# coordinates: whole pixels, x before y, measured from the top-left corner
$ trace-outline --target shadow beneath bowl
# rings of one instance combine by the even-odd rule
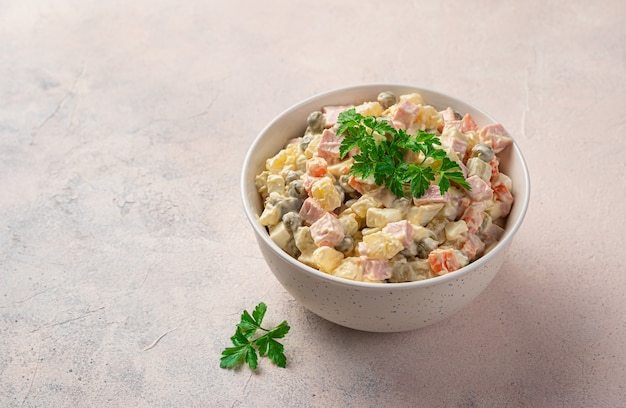
[[[332,378],[346,378],[345,382],[328,391],[343,406],[441,406],[463,407],[484,406],[578,406],[592,395],[609,392],[609,388],[594,393],[589,390],[590,379],[597,373],[590,369],[593,365],[585,351],[589,344],[602,341],[600,334],[584,317],[585,311],[572,301],[576,296],[551,293],[552,298],[547,302],[537,301],[549,290],[539,281],[528,279],[527,268],[540,267],[536,261],[529,259],[512,266],[505,262],[502,272],[484,293],[464,310],[445,320],[422,329],[397,333],[371,333],[346,328],[327,321],[301,307],[301,311],[310,328],[307,334],[311,342],[326,344],[325,353],[317,360],[334,373]],[[541,269],[549,270],[557,266],[543,263]],[[583,295],[582,288],[572,287]]]

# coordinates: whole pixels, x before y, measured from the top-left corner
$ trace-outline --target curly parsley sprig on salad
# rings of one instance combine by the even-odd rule
[[[426,192],[432,182],[438,178],[439,191],[443,194],[449,189],[451,180],[467,190],[472,190],[467,182],[458,163],[449,159],[445,150],[435,147],[441,145],[439,138],[434,134],[419,129],[417,135],[410,135],[403,129],[396,129],[386,120],[380,120],[373,116],[362,116],[353,108],[339,114],[337,136],[345,135],[340,146],[340,159],[344,158],[356,146],[361,152],[353,156],[354,162],[349,173],[366,179],[372,174],[377,185],[386,187],[398,197],[405,197],[405,185],[409,185],[413,196],[419,198]],[[405,158],[408,151],[421,154],[416,162],[408,163]]]

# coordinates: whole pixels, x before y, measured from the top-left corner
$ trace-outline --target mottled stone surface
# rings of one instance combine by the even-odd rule
[[[412,407],[616,407],[626,402],[626,272],[623,229],[626,224],[626,75],[626,8],[622,1],[520,2],[405,2],[319,1],[306,3],[270,1],[23,1],[0,1],[0,406],[263,407]],[[422,330],[396,334],[361,333],[330,324],[300,307],[271,275],[255,245],[254,235],[243,215],[238,184],[242,160],[251,141],[272,117],[301,99],[328,89],[368,82],[409,83],[447,92],[476,104],[500,120],[516,138],[531,169],[532,195],[530,210],[499,276],[471,306],[448,320]],[[285,371],[262,361],[257,372],[220,370],[219,359],[242,309],[254,307],[261,300],[268,304],[268,324],[287,319],[293,328],[284,341],[289,363]]]

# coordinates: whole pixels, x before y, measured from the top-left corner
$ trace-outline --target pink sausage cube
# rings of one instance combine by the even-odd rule
[[[467,192],[470,198],[475,201],[485,201],[491,199],[493,195],[493,191],[487,182],[486,182],[477,175],[473,175],[465,179],[471,187],[471,191]]]
[[[301,219],[306,223],[310,225],[314,223],[324,216],[328,211],[324,210],[316,200],[310,197],[309,197],[304,201],[299,213]]]
[[[361,267],[363,276],[371,280],[378,281],[387,279],[391,277],[391,268],[387,260],[375,260],[367,258],[368,257],[360,256],[361,263]]]
[[[310,226],[310,230],[313,240],[318,247],[325,246],[333,247],[343,240],[344,236],[343,228],[339,220],[335,216],[328,212]]]
[[[405,100],[398,105],[398,109],[395,113],[392,118],[393,125],[398,128],[406,129],[412,125],[416,118],[421,107],[417,105]]]
[[[413,239],[413,228],[411,224],[406,220],[400,220],[402,221],[393,222],[388,224],[383,228],[383,232],[385,232],[389,234],[396,239],[401,242],[404,248],[409,248],[411,244]]]
[[[337,137],[334,131],[330,129],[325,129],[323,132],[317,152],[318,152],[318,156],[326,160],[328,163],[333,164],[339,161],[340,155],[340,150],[341,139]]]
[[[447,192],[442,195],[438,186],[439,185],[431,185],[420,198],[413,198],[414,204],[417,206],[426,204],[439,203],[445,203],[449,202],[449,197]]]
[[[481,140],[485,143],[490,145],[495,153],[499,153],[514,142],[510,135],[502,125],[498,123],[486,126],[481,130],[479,135]]]

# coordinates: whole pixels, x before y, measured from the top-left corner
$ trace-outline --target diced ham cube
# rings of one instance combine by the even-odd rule
[[[444,122],[444,127],[443,125],[442,133],[446,131],[446,129],[455,128],[462,132],[462,124],[461,120],[450,120],[452,121],[448,121]]]
[[[343,227],[337,217],[328,212],[327,212],[310,226],[310,230],[313,240],[318,247],[325,246],[333,247],[343,240],[345,235],[343,229]]]
[[[463,158],[465,155],[469,146],[469,142],[455,137],[441,137],[440,139],[443,146],[452,148],[456,152],[460,158]]]
[[[388,224],[383,228],[383,232],[385,232],[389,234],[396,239],[401,242],[404,248],[409,248],[413,241],[413,228],[411,224],[406,220],[400,220],[402,221],[393,222]]]
[[[318,148],[317,152],[318,156],[326,160],[329,164],[333,164],[339,161],[340,157],[340,152],[341,139],[337,137],[334,131],[330,129],[325,129],[322,134],[322,136]]]
[[[491,146],[493,150],[496,154],[502,151],[514,142],[510,135],[506,130],[501,124],[497,123],[486,126],[481,130],[479,136],[482,142],[487,144]]]
[[[404,100],[398,104],[398,108],[392,117],[392,122],[394,126],[398,129],[407,129],[412,125],[420,111],[420,106],[406,100]]]
[[[353,107],[352,105],[347,105],[345,106],[329,106],[323,107],[322,111],[325,116],[325,128],[331,128],[337,123],[338,117],[340,113],[349,109]]]
[[[483,201],[491,199],[493,195],[493,191],[489,184],[476,175],[472,175],[466,179],[471,188],[468,192],[469,197],[475,201]]]
[[[442,195],[438,186],[439,185],[431,185],[425,192],[422,196],[418,198],[414,197],[413,200],[416,206],[427,204],[440,203],[445,203],[449,202],[449,198],[447,192]]]
[[[461,122],[461,131],[464,133],[471,131],[477,131],[479,128],[477,124],[468,112],[462,119]]]
[[[381,281],[390,278],[392,270],[390,265],[387,260],[376,260],[361,256],[360,258],[363,277],[369,280],[377,281]]]
[[[468,238],[460,250],[465,253],[469,260],[474,260],[485,248],[485,244],[476,234],[470,233],[468,236]]]
[[[349,158],[357,155],[361,153],[361,151],[358,147],[354,147],[354,148],[347,152],[346,156],[343,157],[345,158]]]
[[[462,175],[463,173],[464,178],[467,178],[468,176],[468,168],[464,162],[460,160],[456,162],[458,164],[461,169]]]
[[[465,220],[468,230],[471,234],[476,234],[480,228],[484,219],[484,202],[474,202],[466,209],[461,218],[464,222]]]
[[[448,107],[447,109],[440,111],[440,113],[445,123],[455,121],[457,120],[456,114],[452,108]]]
[[[310,225],[314,223],[324,216],[328,211],[324,210],[316,200],[310,197],[305,199],[299,212],[302,221]]]

